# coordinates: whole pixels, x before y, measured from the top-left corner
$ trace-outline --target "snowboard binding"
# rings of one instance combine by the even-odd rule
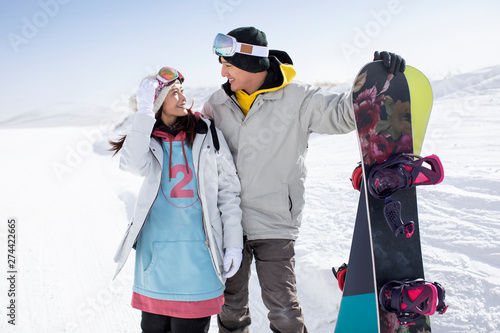
[[[368,187],[371,194],[378,199],[384,199],[397,191],[401,189],[422,185],[435,185],[440,183],[444,177],[444,171],[440,160],[438,156],[434,155],[423,157],[417,155],[401,153],[393,156],[381,164],[372,168],[368,181]],[[353,171],[350,179],[354,189],[360,191],[363,175],[363,171],[360,161]],[[424,163],[428,164],[430,168],[425,168]]]
[[[422,315],[427,316],[433,315],[436,311],[440,314],[445,313],[448,307],[445,303],[445,289],[437,282],[431,283],[422,279],[417,279],[413,280],[407,280],[399,281],[395,280],[389,281],[381,288],[379,296],[379,301],[382,308],[385,312],[395,313],[401,326],[412,325],[414,321]]]
[[[361,187],[361,183],[363,178],[363,172],[361,163],[360,161],[353,171],[350,179],[354,189],[360,191]]]
[[[422,185],[435,185],[441,183],[444,177],[443,168],[438,156],[434,155],[423,157],[417,155],[401,153],[393,156],[381,164],[372,168],[368,177],[368,189],[373,196],[379,199],[384,199],[399,190],[406,188]],[[424,166],[425,162],[429,167]]]
[[[400,201],[393,201],[391,195],[399,190],[421,185],[434,185],[439,183],[443,180],[444,176],[443,168],[439,158],[435,155],[424,157],[412,154],[406,154],[402,153],[393,156],[383,163],[372,168],[368,177],[367,186],[371,194],[378,199],[385,199],[384,214],[386,220],[388,224],[395,236],[401,233],[410,238],[414,232],[414,221],[404,222],[401,216],[402,206]]]
[[[333,273],[336,278],[337,279],[340,290],[343,291],[345,282],[345,275],[347,271],[347,264],[345,263],[343,263],[336,271],[334,267],[332,267],[332,269]]]

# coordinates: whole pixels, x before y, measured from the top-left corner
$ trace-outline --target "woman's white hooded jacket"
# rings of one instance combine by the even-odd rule
[[[198,183],[198,195],[201,201],[203,212],[203,225],[206,237],[206,243],[211,255],[215,270],[220,279],[224,282],[222,277],[224,248],[243,248],[243,233],[241,224],[240,193],[241,188],[231,154],[222,133],[212,125],[210,121],[200,116],[200,125],[193,144],[193,162]],[[133,217],[117,250],[114,259],[118,265],[116,270],[115,277],[122,269],[139,235],[158,194],[163,170],[163,150],[160,143],[151,136],[155,120],[151,115],[137,113],[121,150],[120,169],[133,173],[144,178],[136,203]],[[212,133],[216,133],[215,139]]]

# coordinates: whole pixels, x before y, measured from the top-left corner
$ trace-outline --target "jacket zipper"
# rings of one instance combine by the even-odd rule
[[[216,261],[215,262],[213,251],[217,251],[217,249],[214,249],[210,250],[211,246],[206,227],[210,227],[205,225],[208,223],[205,218],[205,211],[203,203],[202,196],[200,196],[200,177],[197,177],[198,186],[197,187],[197,191],[200,202],[202,209],[202,225],[206,240],[205,241],[205,246],[206,244],[208,250],[215,270],[218,276],[222,276],[222,272],[219,272],[218,269]],[[204,143],[208,135],[209,134],[206,134],[201,144],[199,153],[198,158],[198,173],[201,174],[200,168],[201,158],[201,154],[203,149]]]
[[[203,203],[202,197],[200,194],[200,177],[196,177],[197,181],[197,193],[200,200],[200,202],[202,209],[202,225],[205,236],[205,243],[208,248],[209,246],[209,241],[207,233],[205,226],[205,222]],[[198,174],[202,173],[201,172],[200,165],[202,148],[204,145],[205,140],[207,135],[206,134],[201,144],[200,149],[198,156]]]
[[[233,97],[228,95],[229,98],[234,105],[240,110],[241,114],[242,115],[244,116],[242,120],[243,121],[244,121],[246,117],[244,115],[243,111],[241,107],[233,98],[231,98]]]
[[[161,185],[161,180],[160,178],[160,182],[158,185],[157,192],[155,198],[150,206],[149,210],[148,208],[148,213],[145,218],[137,235],[135,240],[134,241],[133,245],[135,245],[142,231],[152,208],[159,194],[159,190]],[[160,161],[158,159],[154,153],[152,153],[152,154],[158,163],[161,165]],[[131,222],[134,223],[134,222],[135,221]]]

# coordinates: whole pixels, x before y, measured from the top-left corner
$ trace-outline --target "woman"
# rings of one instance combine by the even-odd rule
[[[142,311],[141,327],[144,333],[163,332],[208,332],[211,315],[218,314],[224,301],[223,294],[225,279],[234,275],[240,266],[242,253],[243,241],[239,192],[240,186],[230,151],[221,133],[210,121],[186,108],[186,100],[182,88],[184,77],[173,68],[163,67],[158,74],[146,77],[141,83],[136,96],[137,112],[129,134],[116,142],[111,142],[115,154],[121,150],[120,168],[145,178],[137,199],[133,220],[130,224],[115,256],[118,266],[115,276],[121,270],[132,247],[136,248],[136,259],[132,303],[133,307]]]

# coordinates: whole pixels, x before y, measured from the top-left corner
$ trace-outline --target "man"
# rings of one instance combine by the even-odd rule
[[[202,112],[214,120],[216,125],[223,132],[233,156],[242,186],[241,196],[242,220],[245,237],[242,265],[235,276],[226,281],[225,304],[218,319],[220,332],[248,332],[251,320],[248,304],[248,284],[252,259],[255,258],[256,268],[262,292],[262,299],[269,311],[270,328],[274,332],[306,332],[302,311],[296,293],[296,282],[294,270],[294,243],[298,236],[304,202],[304,182],[306,177],[305,158],[310,133],[331,134],[347,133],[355,129],[354,113],[352,107],[351,94],[329,94],[309,85],[292,81],[296,73],[289,55],[283,51],[269,50],[265,33],[253,27],[241,27],[233,30],[226,35],[218,34],[214,42],[214,51],[219,57],[222,68],[221,75],[229,80],[205,102]],[[404,70],[404,60],[394,54],[383,52],[377,55],[393,73]]]

